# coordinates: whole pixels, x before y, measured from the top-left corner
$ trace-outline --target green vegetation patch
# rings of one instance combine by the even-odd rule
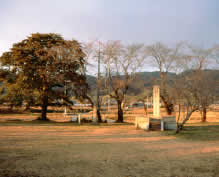
[[[187,124],[184,128],[180,133],[176,135],[173,131],[163,132],[166,134],[170,135],[175,136],[178,138],[180,138],[188,140],[206,141],[212,141],[219,140],[219,123],[196,123],[194,124]]]

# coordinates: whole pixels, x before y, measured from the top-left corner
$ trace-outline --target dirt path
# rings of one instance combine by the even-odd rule
[[[26,126],[0,126],[0,174],[21,174],[57,177],[63,176],[98,177],[104,176],[109,177],[153,176],[154,177],[184,177],[188,176],[197,177],[219,177],[219,141],[191,141],[179,139],[172,136],[166,136],[158,132],[146,132],[142,130],[135,130],[134,126],[130,125],[124,126],[104,126],[102,127],[96,126],[34,126],[24,125]]]

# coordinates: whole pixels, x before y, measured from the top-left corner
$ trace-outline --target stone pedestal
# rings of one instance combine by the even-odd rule
[[[141,117],[136,117],[135,126],[138,130],[139,127],[140,129],[149,130],[149,126],[150,124],[149,118]]]
[[[163,118],[162,116],[163,126],[163,130],[176,130],[177,129],[176,116],[164,116]]]

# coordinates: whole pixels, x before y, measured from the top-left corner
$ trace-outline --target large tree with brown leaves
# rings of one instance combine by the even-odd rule
[[[49,34],[45,34],[35,33],[30,36],[22,41],[15,44],[13,46],[9,52],[5,52],[0,58],[1,64],[4,68],[7,68],[10,72],[15,73],[14,83],[21,83],[17,85],[18,89],[26,89],[34,91],[36,90],[39,93],[42,110],[41,119],[43,120],[47,120],[47,109],[49,101],[55,98],[62,98],[67,99],[62,92],[59,92],[53,88],[59,86],[63,86],[67,83],[70,83],[77,96],[77,90],[80,90],[81,86],[85,92],[87,87],[84,70],[84,53],[82,52],[80,44],[75,40],[64,40],[60,35],[51,33]]]

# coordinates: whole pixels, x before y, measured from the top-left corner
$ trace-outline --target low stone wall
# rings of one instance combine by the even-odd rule
[[[139,129],[148,130],[156,128],[156,130],[162,130],[160,131],[169,130],[175,130],[177,129],[176,118],[175,116],[165,116],[160,119],[156,119],[152,117],[147,117],[149,118],[143,117],[136,117],[135,122],[135,126],[138,130],[139,127]],[[158,126],[160,127],[157,127]]]
[[[149,124],[150,126],[149,118],[143,117],[136,117],[135,122],[135,127],[138,128],[146,130],[149,130]]]
[[[163,125],[162,129],[165,130],[176,130],[177,129],[176,116],[163,116],[162,119],[162,127]]]

